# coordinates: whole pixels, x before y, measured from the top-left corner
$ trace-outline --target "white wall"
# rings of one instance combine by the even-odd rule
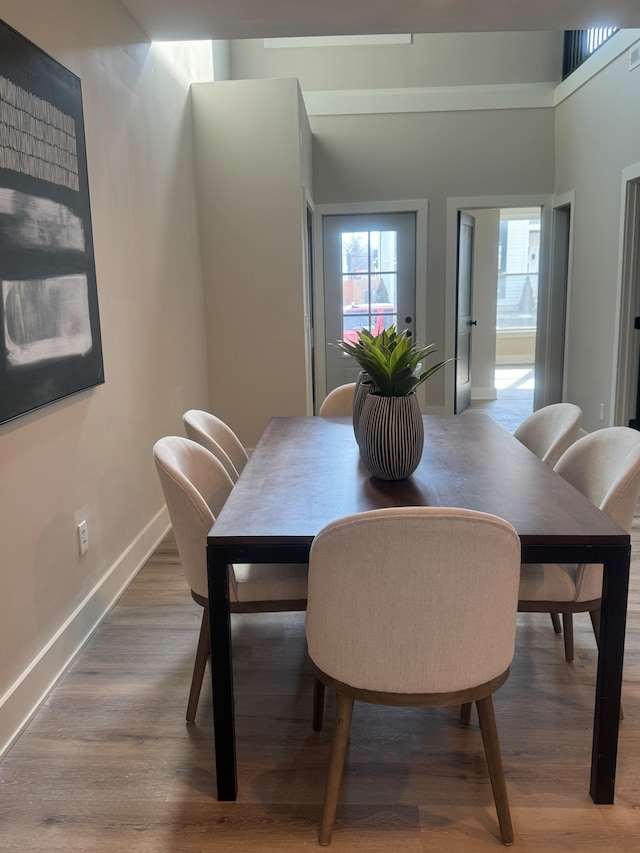
[[[1,17],[81,78],[106,383],[0,427],[0,543],[0,750],[23,721],[57,673],[166,529],[167,520],[151,454],[152,443],[163,434],[182,432],[181,415],[187,407],[208,405],[202,295],[187,89],[161,61],[118,0],[30,0],[2,0]],[[89,554],[79,558],[75,526],[82,519],[88,520]]]
[[[617,359],[616,345],[618,324],[616,303],[620,280],[619,262],[622,172],[625,167],[640,162],[640,110],[640,68],[628,72],[626,52],[556,107],[556,169],[555,190],[557,195],[575,191],[575,203],[571,214],[574,232],[566,358],[564,398],[580,405],[584,412],[583,429],[591,431],[612,422],[612,377]],[[600,420],[600,402],[606,406],[604,420]]]
[[[355,47],[351,46],[300,48],[265,48],[262,39],[231,41],[230,46],[231,75],[235,79],[270,77],[298,77],[302,90],[385,89],[407,87],[534,83],[556,81],[561,77],[562,32],[504,32],[491,33],[414,34],[412,44]]]
[[[304,274],[303,251],[304,229],[303,176],[309,173],[310,134],[295,79],[278,80],[234,81],[195,85],[192,90],[197,163],[208,348],[211,409],[230,425],[247,447],[254,447],[272,415],[306,415],[307,407],[304,313]]]

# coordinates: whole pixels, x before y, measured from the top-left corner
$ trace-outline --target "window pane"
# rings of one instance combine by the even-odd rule
[[[397,274],[391,274],[377,275],[375,274],[371,276],[371,297],[372,309],[379,305],[378,310],[392,311],[397,312]]]
[[[519,329],[535,329],[537,321],[538,277],[540,234],[540,218],[519,218],[503,220],[500,227],[499,264],[496,325],[498,330]]]
[[[342,260],[343,340],[357,342],[357,332],[364,328],[378,335],[383,329],[397,324],[397,231],[373,231],[369,232],[342,232]]]
[[[363,314],[353,315],[349,314],[343,316],[343,340],[352,343],[356,343],[358,339],[358,332],[365,328],[369,328],[369,315],[361,315]]]
[[[375,334],[379,334],[383,329],[387,329],[397,324],[397,315],[385,307],[386,310],[374,311],[370,314],[361,312],[362,306],[355,305],[347,307],[343,316],[343,340],[355,343],[358,339],[357,333],[363,329],[367,329]]]
[[[379,241],[378,250],[378,265],[374,268],[384,273],[390,272],[393,273],[397,272],[397,231],[384,231],[382,232],[377,232]]]
[[[360,313],[369,313],[369,275],[364,275],[352,274],[350,275],[344,275],[342,279],[343,307],[345,309],[350,306],[359,306],[356,310]]]
[[[369,268],[369,245],[368,232],[342,232],[342,273],[345,274],[353,272],[368,272]]]

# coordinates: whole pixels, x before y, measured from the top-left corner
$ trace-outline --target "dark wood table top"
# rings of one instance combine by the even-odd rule
[[[207,556],[209,585],[215,756],[219,799],[234,800],[237,795],[231,632],[226,569],[229,562],[305,562],[315,534],[334,518],[381,507],[414,505],[463,507],[490,512],[511,521],[520,536],[523,562],[570,562],[603,563],[604,575],[595,699],[590,792],[595,803],[613,803],[630,555],[630,536],[488,416],[469,412],[456,416],[424,416],[425,448],[419,467],[409,479],[389,483],[372,478],[360,460],[349,418],[273,418],[208,536]]]
[[[509,520],[518,532],[523,546],[575,545],[604,546],[629,544],[629,535],[487,415],[469,412],[455,416],[424,416],[425,447],[420,465],[409,479],[390,483],[373,478],[360,460],[350,418],[288,417],[272,419],[209,535],[209,545],[258,545],[309,546],[317,532],[333,519],[348,514],[389,506],[457,506],[489,512]]]

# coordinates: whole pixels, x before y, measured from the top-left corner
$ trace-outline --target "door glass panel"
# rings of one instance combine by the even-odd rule
[[[376,334],[397,323],[397,231],[343,231],[341,235],[342,247],[342,334],[345,341],[356,342],[358,330],[366,329]]]
[[[368,232],[350,232],[346,231],[341,234],[342,240],[342,271],[344,275],[354,272],[367,270],[369,265],[368,259],[369,255]]]
[[[323,239],[324,304],[326,379],[327,392],[343,383],[355,381],[361,371],[357,362],[334,345],[338,340],[357,342],[357,331],[364,329],[377,333],[393,325],[413,333],[415,311],[416,217],[414,212],[332,215],[322,216]]]

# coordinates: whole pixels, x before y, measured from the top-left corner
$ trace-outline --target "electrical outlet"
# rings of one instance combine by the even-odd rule
[[[77,530],[79,549],[81,556],[87,553],[89,546],[87,523],[85,519],[77,525]]]
[[[604,403],[600,403],[599,408],[599,415],[600,421],[604,421],[605,415],[605,405]]]

